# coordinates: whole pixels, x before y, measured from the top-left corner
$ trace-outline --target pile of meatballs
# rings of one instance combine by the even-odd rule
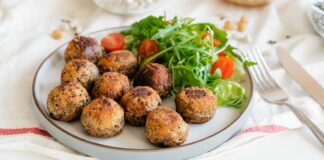
[[[84,130],[89,135],[97,137],[110,137],[119,135],[122,132],[125,122],[134,126],[145,126],[145,135],[151,143],[161,147],[170,147],[183,144],[186,140],[188,135],[189,127],[187,123],[203,123],[209,121],[213,116],[217,106],[217,102],[216,98],[210,90],[200,87],[190,87],[182,89],[176,96],[175,100],[176,106],[176,112],[169,107],[163,106],[161,98],[167,97],[172,86],[172,81],[171,76],[168,70],[164,65],[156,63],[148,63],[139,71],[137,58],[131,51],[125,50],[118,50],[110,52],[106,52],[98,42],[94,38],[82,36],[74,38],[69,42],[64,54],[65,61],[66,63],[61,74],[61,84],[53,88],[48,95],[47,106],[50,116],[56,120],[65,121],[70,121],[79,119]]]

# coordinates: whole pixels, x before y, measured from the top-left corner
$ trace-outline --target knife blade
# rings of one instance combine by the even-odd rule
[[[276,53],[279,60],[282,65],[289,74],[314,100],[320,104],[323,109],[324,107],[324,91],[320,84],[307,72],[306,72],[300,64],[292,57],[288,54],[286,50],[281,47],[276,48]]]

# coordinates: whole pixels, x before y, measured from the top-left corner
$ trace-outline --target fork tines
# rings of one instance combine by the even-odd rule
[[[276,81],[273,79],[269,69],[260,51],[257,49],[252,48],[250,51],[241,51],[245,59],[248,60],[253,61],[257,63],[257,65],[251,66],[250,69],[252,76],[256,83],[258,87],[261,91],[268,90],[272,90],[278,88],[280,88]]]

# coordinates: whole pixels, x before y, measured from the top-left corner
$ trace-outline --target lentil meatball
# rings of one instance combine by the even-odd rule
[[[80,83],[76,83],[72,82],[73,83],[60,84],[62,85],[57,86],[52,90],[50,92],[47,99],[47,106],[50,116],[54,118],[55,119],[63,121],[70,121],[74,119],[78,118],[84,105],[88,103],[90,101],[90,97],[87,91]]]
[[[133,53],[131,51],[125,50],[119,50],[111,52],[104,57],[101,58],[98,62],[98,66],[100,70],[102,73],[107,72],[118,72],[127,75],[128,77],[132,77],[136,71],[137,67],[137,60]]]
[[[95,63],[97,62],[102,55],[103,54],[102,49],[98,42],[94,38],[82,36],[78,36],[74,38],[69,42],[64,54],[65,58],[66,63],[67,62],[73,59],[87,59],[92,62]]]
[[[191,123],[203,123],[209,121],[213,116],[215,112],[217,105],[217,99],[209,89],[200,87],[187,87],[189,88],[182,89],[176,96],[175,102],[176,104],[176,109],[179,114],[183,117],[186,122]]]
[[[115,99],[118,100],[123,95],[130,89],[130,83],[128,77],[124,75],[117,72],[106,72],[97,80],[92,90],[92,94],[94,97],[105,96],[109,98]]]
[[[144,126],[145,124],[147,115],[152,111],[162,104],[162,101],[160,97],[156,91],[149,87],[145,86],[138,86],[134,88],[125,93],[121,100],[121,104],[125,111],[125,118],[128,123],[132,125],[139,126]]]
[[[94,83],[99,77],[100,76],[98,68],[97,69],[96,65],[89,61],[84,59],[74,59],[66,63],[62,71],[61,76],[61,83],[78,82],[82,84],[86,89],[90,89],[93,85]]]
[[[134,80],[134,85],[137,86],[148,86],[152,87],[155,91],[157,91],[159,95],[163,97],[167,96],[170,90],[172,85],[171,76],[168,70],[164,65],[156,63],[149,63],[144,66]]]
[[[150,113],[149,114],[146,121],[145,130],[145,134],[148,140],[152,143],[159,146],[164,147],[171,147],[183,144],[185,142],[188,135],[189,127],[188,125],[182,118],[178,113],[169,108],[165,107],[158,107],[158,108]]]
[[[121,133],[124,125],[124,112],[120,105],[113,100],[113,99],[102,96],[100,98],[96,98],[83,108],[80,120],[81,120],[81,124],[83,128],[89,135],[97,137],[110,137],[115,136]]]

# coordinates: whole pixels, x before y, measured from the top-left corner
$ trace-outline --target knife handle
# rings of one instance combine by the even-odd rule
[[[289,107],[301,121],[305,123],[312,132],[321,143],[324,147],[324,134],[312,121],[301,112],[297,109],[290,103],[287,103],[287,104]]]

